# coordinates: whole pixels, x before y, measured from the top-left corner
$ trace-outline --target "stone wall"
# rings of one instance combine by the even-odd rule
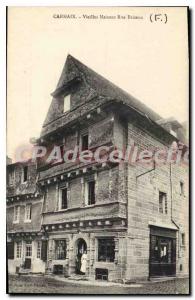
[[[128,186],[127,190],[128,196],[128,231],[127,254],[127,264],[126,279],[140,278],[147,278],[149,275],[149,256],[150,234],[150,224],[156,224],[156,226],[175,227],[176,231],[179,225],[179,228],[177,236],[177,274],[188,274],[188,255],[187,251],[188,245],[188,195],[187,186],[188,170],[187,166],[180,166],[174,165],[171,174],[170,164],[160,166],[158,165],[143,166],[138,164],[128,166]],[[150,149],[154,147],[165,147],[166,145],[161,144],[156,138],[143,131],[131,124],[128,125],[128,142],[132,144],[132,139],[136,145],[137,145],[143,149]],[[159,212],[159,191],[167,193],[167,214],[163,214]],[[179,240],[178,238],[181,234],[182,230],[185,231],[186,241],[185,247],[180,252]],[[186,189],[185,196],[178,195],[179,181],[183,179]],[[179,271],[180,264],[183,264],[183,270]]]
[[[36,165],[32,163],[25,164],[17,163],[16,164],[8,165],[7,168],[7,197],[10,197],[19,195],[23,195],[27,194],[34,193],[37,191],[36,181],[37,177]],[[23,182],[23,169],[26,164],[28,166],[27,181]],[[12,179],[13,178],[12,182],[9,181],[9,174],[12,173],[13,175]]]
[[[48,245],[48,260],[47,269],[49,272],[53,272],[54,265],[59,264],[63,265],[64,274],[69,276],[70,275],[75,274],[76,260],[77,246],[78,240],[82,239],[86,242],[87,246],[87,268],[86,275],[90,277],[90,279],[95,279],[95,272],[96,268],[102,268],[108,270],[108,281],[121,281],[124,277],[125,273],[126,255],[126,233],[110,232],[110,233],[102,231],[96,232],[92,231],[88,233],[84,232],[76,233],[54,233],[50,234]],[[115,241],[115,262],[98,262],[98,237],[113,237]],[[55,260],[55,239],[66,239],[67,247],[67,254],[65,260]]]
[[[91,175],[96,178],[96,204],[104,203],[109,201],[111,202],[120,200],[121,201],[126,202],[123,183],[124,179],[124,169],[120,167],[116,166],[116,167],[109,169],[99,171]],[[84,200],[85,194],[84,190],[85,180],[87,180],[89,176],[86,175],[71,179],[68,181],[62,181],[59,185],[58,183],[49,185],[45,188],[46,191],[44,205],[44,212],[50,212],[58,210],[59,192],[59,187],[67,186],[70,193],[68,199],[68,209],[83,207],[84,205]]]
[[[16,231],[23,232],[21,231],[27,232],[36,231],[40,231],[41,227],[42,215],[42,211],[43,199],[42,197],[38,199],[37,198],[35,199],[31,198],[31,200],[25,201],[17,201],[16,203],[7,205],[6,216],[7,214],[7,231],[10,232],[18,232]],[[25,222],[25,207],[28,203],[32,205],[31,218],[31,222]],[[18,223],[13,223],[14,217],[14,206],[16,206],[17,205],[21,206],[20,207],[20,218]]]
[[[16,268],[20,268],[24,263],[25,259],[25,254],[26,250],[25,245],[26,241],[21,239],[20,240],[22,244],[21,253],[21,258],[17,258],[16,255],[16,242],[14,242],[14,259],[8,259],[8,273],[11,274],[15,274],[16,272]],[[45,262],[42,261],[41,258],[37,258],[37,245],[38,239],[34,239],[32,242],[32,248],[31,267],[31,272],[34,273],[45,273]],[[19,240],[18,238],[17,240]]]

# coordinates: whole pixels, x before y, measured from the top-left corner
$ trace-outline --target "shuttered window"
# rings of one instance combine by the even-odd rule
[[[42,240],[44,241],[42,241],[41,250],[41,258],[45,263],[47,260],[47,241]]]
[[[7,255],[8,259],[14,259],[14,242],[8,242],[7,245]]]

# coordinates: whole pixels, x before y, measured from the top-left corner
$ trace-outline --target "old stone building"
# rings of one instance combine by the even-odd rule
[[[166,149],[174,144],[178,145],[180,141],[185,142],[182,127],[176,120],[172,119],[165,120],[142,103],[87,67],[76,59],[69,55],[56,88],[52,94],[53,98],[42,128],[40,138],[36,140],[39,147],[46,147],[48,153],[43,157],[39,158],[37,164],[38,186],[44,196],[42,211],[41,228],[39,222],[39,231],[44,237],[44,255],[47,259],[45,266],[45,273],[65,274],[63,276],[83,276],[81,271],[82,255],[86,252],[86,265],[85,276],[94,279],[99,279],[112,281],[146,279],[153,276],[176,276],[188,274],[188,244],[189,240],[188,215],[188,168],[186,164],[169,163],[157,164],[139,163],[137,157],[135,162],[126,162],[124,158],[119,159],[119,150],[123,153],[127,149],[152,150]],[[106,155],[102,155],[99,160],[95,159],[84,161],[78,159],[78,153],[89,150],[94,154],[100,146],[107,150],[107,154],[114,153],[111,160],[105,160]],[[68,153],[69,161],[55,161],[55,155],[59,149],[63,157]],[[76,160],[72,159],[77,148]],[[13,209],[12,199],[9,209]],[[50,160],[51,152],[54,157]]]
[[[30,162],[22,163],[12,163],[9,161],[7,165],[7,248],[8,272],[11,273],[45,272],[45,264],[46,258],[44,255],[44,238],[41,229],[43,197],[39,191],[37,185],[37,178],[36,165]]]

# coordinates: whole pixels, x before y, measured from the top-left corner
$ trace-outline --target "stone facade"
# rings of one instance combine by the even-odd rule
[[[143,277],[147,278],[149,274],[150,244],[150,234],[151,226],[155,226],[159,228],[167,228],[176,230],[176,275],[188,274],[189,251],[188,247],[189,243],[189,214],[188,210],[189,206],[188,191],[188,169],[186,165],[169,164],[165,164],[154,167],[148,166],[143,167],[137,164],[134,166],[129,166],[128,171],[128,232],[129,238],[128,243],[128,261],[127,274],[128,278],[138,278]],[[153,136],[139,128],[129,123],[128,128],[128,142],[132,140],[138,145],[142,146],[146,149],[154,147],[158,149],[167,146],[159,141]],[[163,214],[159,212],[159,190],[167,194],[167,214]],[[182,181],[185,187],[184,193],[180,195],[180,181]],[[185,233],[185,246],[181,242],[181,235]]]
[[[7,165],[7,239],[8,261],[8,272],[13,273],[25,271],[37,273],[41,272],[45,272],[45,263],[42,258],[41,253],[41,246],[43,235],[41,231],[43,197],[38,188],[37,183],[37,176],[36,165],[29,162],[24,164],[18,163],[13,164],[11,163]],[[27,250],[28,245],[29,249]]]
[[[188,195],[188,166],[167,163],[161,165],[118,162],[116,156],[114,161],[66,162],[59,163],[47,162],[48,154],[44,158],[39,159],[36,170],[38,177],[36,185],[41,194],[34,200],[33,205],[37,209],[36,234],[39,233],[47,246],[44,248],[46,260],[44,267],[44,272],[51,273],[62,273],[66,276],[72,276],[79,271],[78,266],[81,252],[87,251],[86,276],[95,279],[106,279],[110,281],[116,281],[145,279],[155,275],[163,276],[168,275],[188,275],[189,212]],[[44,123],[40,137],[37,141],[37,145],[51,149],[56,145],[62,147],[64,153],[77,147],[81,152],[83,136],[87,134],[88,142],[88,149],[94,153],[99,146],[109,147],[110,153],[114,148],[123,151],[129,146],[137,146],[142,150],[159,149],[170,146],[174,142],[179,143],[178,138],[163,126],[159,125],[160,116],[153,112],[142,103],[118,88],[102,77],[69,55],[56,89],[53,94],[53,99]],[[93,182],[93,193],[95,198],[92,203],[87,203],[89,196],[89,182]],[[70,111],[63,112],[65,97],[70,94]],[[9,200],[8,211],[8,220],[12,218],[12,200]],[[19,231],[15,225],[8,228],[8,234]],[[165,204],[162,212],[159,207],[161,195]],[[65,190],[65,206],[62,207],[63,190]],[[156,274],[155,264],[163,269]],[[26,224],[20,231],[24,232],[27,228]],[[162,262],[154,261],[162,257]]]

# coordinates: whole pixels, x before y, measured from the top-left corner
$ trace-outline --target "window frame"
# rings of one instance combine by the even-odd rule
[[[32,205],[33,204],[29,203],[25,205],[25,218],[24,222],[26,223],[30,223],[32,220]],[[29,216],[28,218],[28,213],[27,208],[30,207]]]
[[[94,179],[90,179],[92,180],[86,180],[85,183],[85,194],[84,192],[85,200],[85,206],[94,206],[96,203],[96,180]],[[90,198],[89,198],[91,193],[90,192],[90,184],[93,183],[94,183],[94,199],[92,204],[92,202]]]
[[[7,257],[8,261],[10,258],[10,260],[14,260],[16,256],[15,253],[15,242],[13,241],[8,242],[7,240]]]
[[[59,192],[59,196],[58,209],[59,211],[63,211],[68,209],[68,187],[66,186],[62,187],[60,187]],[[63,190],[66,190],[66,208],[62,208],[62,201],[63,197],[62,199],[63,194]]]
[[[29,241],[30,242],[26,242],[25,247],[25,257],[32,258],[32,240],[31,242]],[[27,253],[28,251],[31,255],[27,255]],[[30,248],[30,252],[29,250]]]
[[[159,192],[158,198],[159,202],[159,212],[160,214],[164,214],[167,215],[168,213],[168,206],[167,197],[167,193],[160,191]]]
[[[56,239],[55,242],[55,260],[65,260],[67,256],[67,244],[66,239]],[[63,252],[59,251],[58,247],[61,246],[58,244],[63,243],[64,243],[64,247],[66,248],[63,249],[64,253]],[[62,256],[62,252],[64,255],[65,256]]]
[[[15,207],[14,205],[14,210],[13,223],[15,224],[20,222],[20,205],[16,205]],[[17,219],[16,217],[17,215]]]
[[[63,96],[63,112],[64,114],[70,111],[71,105],[71,94],[70,93]],[[65,104],[67,104],[66,102],[67,102],[68,99],[68,102],[67,108]]]
[[[101,263],[114,263],[116,257],[115,254],[116,244],[114,238],[115,237],[101,237],[97,238],[97,261]],[[101,259],[100,261],[100,247],[105,247],[106,249],[105,259]],[[113,251],[112,256],[108,259],[108,242],[110,242],[110,243],[109,247],[111,248],[112,245],[113,249],[111,249]],[[103,244],[101,245],[100,246],[100,241]]]
[[[22,257],[22,241],[18,241],[16,242],[15,243],[16,246],[15,251],[15,258],[17,259],[21,259]]]
[[[90,133],[86,132],[82,134],[81,135],[81,147],[80,145],[81,152],[89,150],[89,134]],[[86,136],[87,138],[87,145],[88,146],[84,147],[83,143],[84,145],[83,140]]]
[[[175,130],[171,128],[170,131],[170,132],[173,136],[177,138],[178,136],[177,131],[175,131]]]
[[[41,240],[40,239],[38,242],[37,240],[37,248],[36,257],[37,259],[41,259],[42,244]]]
[[[88,203],[89,207],[91,205],[95,205],[96,199],[96,183],[95,179],[93,180],[88,181]],[[90,191],[91,185],[91,184],[93,184],[93,194],[92,191]],[[92,193],[94,198],[93,199],[89,198],[92,197]]]

